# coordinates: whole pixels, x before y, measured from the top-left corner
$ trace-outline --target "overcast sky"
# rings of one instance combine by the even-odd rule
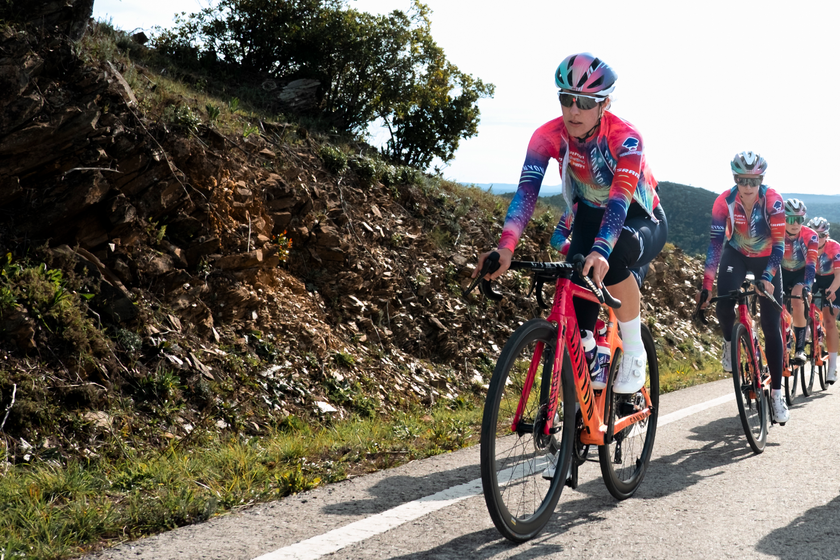
[[[840,154],[840,118],[834,105],[838,83],[836,31],[840,2],[754,2],[707,0],[690,4],[677,1],[622,1],[572,2],[557,0],[425,0],[431,11],[433,37],[459,69],[496,85],[495,98],[480,101],[481,119],[478,136],[464,141],[443,176],[465,183],[517,183],[529,137],[538,126],[560,115],[553,77],[557,65],[566,55],[588,50],[609,63],[619,75],[612,111],[639,128],[655,178],[721,191],[733,185],[729,163],[735,153],[746,149],[760,152],[769,162],[766,183],[784,193],[840,194],[834,166]],[[94,15],[126,30],[171,27],[175,13],[198,11],[208,0],[95,0]],[[351,7],[376,14],[409,9],[410,0],[350,0]],[[557,165],[546,175],[546,186],[559,183]]]

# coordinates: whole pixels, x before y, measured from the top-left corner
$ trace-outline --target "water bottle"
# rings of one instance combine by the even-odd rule
[[[598,390],[606,387],[610,367],[609,363],[611,358],[609,343],[606,336],[607,328],[605,323],[599,319],[596,324],[596,334],[595,338],[596,346],[596,364],[592,369],[592,388]]]
[[[584,351],[586,361],[590,369],[590,374],[594,376],[595,371],[593,368],[597,366],[596,357],[596,345],[595,338],[592,332],[588,330],[584,330],[581,332],[582,338],[581,340]]]

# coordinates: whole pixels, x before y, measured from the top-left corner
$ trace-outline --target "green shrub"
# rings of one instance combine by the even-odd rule
[[[319,151],[319,155],[324,163],[325,167],[333,174],[338,175],[346,169],[348,165],[348,158],[342,151],[332,146],[324,144]]]

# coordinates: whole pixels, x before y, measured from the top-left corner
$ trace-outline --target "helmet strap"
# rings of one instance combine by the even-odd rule
[[[604,104],[599,102],[599,115],[597,123],[582,136],[580,137],[574,137],[578,142],[582,143],[584,142],[594,135],[595,131],[599,128],[604,112]]]

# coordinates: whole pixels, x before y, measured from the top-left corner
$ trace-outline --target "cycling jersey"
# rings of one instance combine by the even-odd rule
[[[780,195],[763,184],[759,189],[751,216],[747,218],[745,209],[740,200],[737,185],[721,194],[716,200],[713,206],[709,248],[707,253],[703,285],[703,289],[712,290],[725,238],[729,245],[747,257],[769,257],[766,267],[761,277],[762,280],[772,281],[777,272],[784,253],[785,217],[783,201]]]
[[[840,269],[840,243],[832,239],[827,239],[822,252],[817,258],[817,274],[824,275],[834,274],[835,270]]]
[[[787,271],[794,271],[805,268],[804,279],[806,286],[810,286],[813,282],[815,274],[818,248],[818,235],[812,230],[804,225],[797,236],[792,239],[786,234],[784,252],[781,264],[782,268]]]
[[[655,189],[657,184],[646,162],[641,136],[632,125],[605,110],[597,135],[581,143],[570,137],[561,117],[542,125],[533,135],[529,144],[517,191],[509,207],[498,247],[513,250],[533,213],[542,181],[551,158],[560,162],[560,171],[563,184],[563,196],[567,209],[560,221],[567,235],[571,232],[574,213],[573,204],[581,202],[595,208],[606,209],[592,249],[608,259],[620,234],[631,201],[638,203],[656,223],[653,211],[660,203]]]

